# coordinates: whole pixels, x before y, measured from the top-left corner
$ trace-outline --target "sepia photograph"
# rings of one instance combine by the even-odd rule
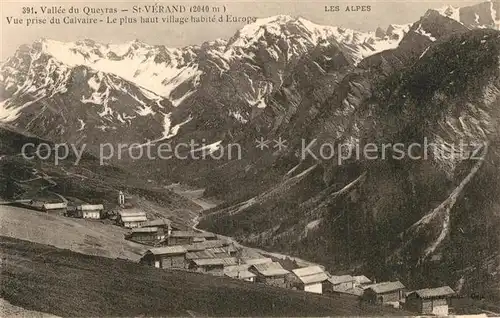
[[[145,0],[0,0],[0,317],[438,317],[477,318],[500,317],[500,1],[436,0],[303,0]]]

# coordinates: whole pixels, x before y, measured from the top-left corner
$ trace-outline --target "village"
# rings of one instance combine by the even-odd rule
[[[456,295],[455,291],[448,286],[435,286],[418,290],[409,290],[400,280],[377,282],[375,278],[369,278],[361,273],[354,275],[342,274],[334,275],[327,271],[324,266],[289,258],[278,258],[263,254],[222,236],[192,228],[166,218],[148,219],[147,214],[126,199],[130,199],[121,190],[118,194],[118,209],[111,213],[105,209],[103,204],[94,204],[70,202],[59,195],[57,200],[35,199],[16,202],[17,205],[44,213],[91,220],[107,219],[113,221],[114,225],[128,229],[125,239],[149,247],[140,259],[139,263],[161,269],[189,271],[241,280],[250,284],[255,283],[319,294],[331,297],[352,297],[362,303],[381,306],[389,306],[422,315],[446,316],[450,314],[450,299]]]

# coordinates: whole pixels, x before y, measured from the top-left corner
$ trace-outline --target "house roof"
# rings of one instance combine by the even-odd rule
[[[256,264],[251,266],[251,269],[253,269],[263,276],[283,276],[290,273],[289,271],[284,269],[281,265],[282,264],[275,262],[271,262],[273,263]]]
[[[237,265],[227,266],[224,268],[224,272],[238,271],[242,271],[247,270],[249,269],[251,265],[247,264],[241,264]]]
[[[214,248],[210,248],[206,250],[216,254],[228,254],[228,249],[224,247],[212,247]]]
[[[118,213],[123,219],[123,217],[134,216],[146,216],[146,214],[144,211],[134,208],[130,208],[132,209],[124,209],[119,211]]]
[[[361,296],[363,294],[364,290],[358,287],[352,287],[354,288],[350,288],[343,290],[337,290],[338,292],[348,294],[359,296]]]
[[[170,235],[170,237],[179,237],[183,238],[190,237],[195,237],[197,236],[197,232],[191,231],[172,231]]]
[[[378,294],[390,292],[402,289],[406,288],[405,287],[402,283],[398,281],[393,281],[395,282],[385,282],[371,285],[366,289],[370,289],[372,290],[376,293]]]
[[[211,238],[216,238],[217,236],[216,234],[208,232],[196,232],[196,237]]]
[[[67,207],[67,204],[64,202],[60,202],[62,203],[47,203],[43,204],[43,209],[47,210],[58,209],[63,209]]]
[[[431,298],[442,298],[451,296],[455,294],[454,290],[452,289],[448,286],[441,286],[443,287],[433,288],[429,288],[417,290],[410,293],[410,294],[414,293],[418,295],[419,297],[424,299]]]
[[[187,231],[172,231],[171,235],[169,236],[174,237],[188,237],[207,238],[212,238],[216,237],[216,235],[212,233],[205,232]]]
[[[287,257],[283,259],[278,259],[276,262],[280,263],[283,268],[290,271],[294,269],[300,268],[295,260],[292,259],[288,257]]]
[[[199,266],[219,265],[229,266],[236,265],[238,261],[234,258],[211,258],[209,259],[193,259],[192,262]]]
[[[144,215],[138,215],[134,216],[122,216],[121,218],[122,222],[132,222],[147,221],[147,217]]]
[[[328,278],[328,276],[323,272],[324,273],[319,273],[311,275],[303,276],[298,277],[303,284],[307,284],[320,283],[327,280]]]
[[[200,259],[217,258],[215,254],[207,250],[202,250],[204,251],[200,251],[188,252],[186,255],[186,259]]]
[[[243,279],[251,278],[257,276],[246,269],[243,269],[245,270],[226,271],[223,273],[227,276],[232,278]]]
[[[340,284],[343,283],[352,282],[356,280],[350,275],[341,275],[339,276],[332,276],[327,280],[334,285]]]
[[[135,228],[130,231],[133,233],[154,233],[158,231],[158,227],[145,227],[147,228],[142,227],[140,228]]]
[[[320,273],[324,273],[323,269],[318,266],[307,266],[309,267],[305,267],[292,270],[293,273],[298,276],[306,276],[315,274]]]
[[[188,245],[182,245],[189,251],[198,251],[207,249],[212,248],[227,246],[230,244],[228,241],[222,240],[212,240],[208,241],[196,243],[195,243]]]
[[[101,204],[83,204],[78,206],[77,205],[77,210],[84,211],[94,211],[103,210],[104,208],[105,207]]]
[[[242,258],[242,261],[247,264],[253,265],[258,264],[272,263],[273,262],[271,258]]]
[[[292,270],[292,271],[298,278],[303,284],[318,283],[324,281],[328,279],[328,277],[321,267],[317,266],[308,266],[310,267],[306,267]]]
[[[169,246],[165,247],[153,248],[147,251],[146,253],[150,253],[154,255],[166,255],[183,254],[187,253],[186,249],[181,246]]]
[[[360,276],[355,276],[353,277],[357,284],[369,284],[373,282],[370,279],[363,275],[358,275]]]
[[[171,225],[171,221],[168,219],[162,218],[164,219],[159,219],[151,220],[147,222],[142,226],[144,227],[159,227]]]

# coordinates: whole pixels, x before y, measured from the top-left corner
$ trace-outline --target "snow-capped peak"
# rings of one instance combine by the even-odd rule
[[[500,16],[497,11],[500,11],[500,2],[496,1],[487,1],[475,5],[464,7],[445,6],[437,9],[430,10],[438,13],[443,16],[454,20],[470,28],[487,28],[500,29]]]
[[[182,83],[189,82],[195,87],[200,74],[197,64],[192,61],[195,54],[190,46],[183,49],[173,49],[158,45],[155,46],[136,40],[120,44],[103,44],[87,39],[74,42],[64,42],[47,39],[42,39],[34,43],[33,47],[43,53],[53,57],[58,61],[71,67],[84,65],[99,71],[113,74],[135,83],[162,96],[169,98],[176,104],[176,98],[171,97],[172,92]],[[177,98],[183,97],[179,95]]]
[[[459,22],[461,22],[460,19],[460,8],[456,8],[450,5],[446,6],[435,10],[437,11],[442,15],[446,17],[448,17]]]
[[[259,19],[255,22],[245,26],[236,33],[229,45],[234,46],[247,46],[258,39],[265,34],[271,34],[275,36],[281,36],[285,38],[300,36],[309,41],[312,45],[317,45],[318,41],[330,38],[340,39],[343,42],[351,42],[355,40],[354,34],[364,34],[360,32],[335,26],[331,26],[319,25],[301,17],[293,17],[286,15],[278,15],[270,17]]]
[[[246,49],[261,42],[263,43],[268,42],[265,38],[270,36],[284,40],[291,47],[292,54],[304,52],[306,47],[315,46],[326,43],[338,43],[347,47],[347,51],[352,54],[355,63],[366,57],[387,49],[392,49],[396,47],[408,31],[410,25],[393,25],[389,30],[390,36],[384,37],[377,37],[374,32],[362,32],[338,26],[327,26],[317,24],[301,17],[293,17],[285,15],[280,15],[267,18],[259,19],[255,22],[247,25],[237,32],[229,42],[225,56],[230,57],[233,50]]]

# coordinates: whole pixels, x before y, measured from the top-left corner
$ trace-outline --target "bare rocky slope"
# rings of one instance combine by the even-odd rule
[[[386,159],[372,160],[351,158],[338,165],[336,160],[326,160],[309,155],[304,161],[296,157],[301,148],[298,142],[282,153],[275,153],[245,181],[255,182],[255,189],[267,178],[266,190],[257,194],[251,186],[238,191],[226,189],[241,203],[219,207],[202,221],[201,226],[233,236],[245,242],[278,250],[283,250],[327,264],[333,268],[348,270],[358,266],[378,277],[403,279],[414,287],[433,284],[462,285],[463,292],[480,289],[480,293],[498,296],[498,286],[487,282],[498,282],[499,251],[500,247],[498,203],[498,130],[500,35],[498,31],[478,30],[457,33],[440,40],[398,69],[385,69],[387,75],[380,77],[380,65],[351,71],[336,84],[330,75],[330,82],[338,87],[326,98],[314,92],[328,92],[328,88],[315,87],[301,103],[319,103],[319,115],[295,119],[307,123],[295,126],[288,136],[296,134],[310,140],[318,138],[317,145],[328,142],[353,146],[374,143],[378,145],[401,143],[436,144],[425,149],[428,158],[419,160],[394,160],[392,151]],[[318,145],[311,150],[318,156]],[[425,155],[421,147],[415,154]],[[459,149],[460,142],[468,145]],[[457,284],[465,278],[466,284]]]

